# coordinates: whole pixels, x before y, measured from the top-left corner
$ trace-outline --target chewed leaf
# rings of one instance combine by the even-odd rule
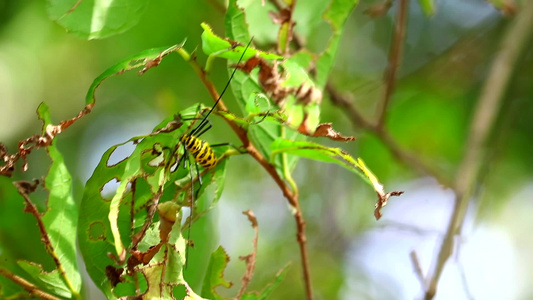
[[[103,81],[109,77],[123,73],[123,72],[142,67],[144,68],[140,72],[141,75],[149,69],[158,65],[163,57],[179,49],[184,45],[185,41],[180,44],[171,46],[171,47],[154,48],[143,51],[124,60],[112,66],[95,78],[88,91],[86,97],[86,105],[94,104],[95,100],[95,90]]]
[[[72,294],[68,287],[63,280],[60,273],[57,269],[52,272],[45,272],[41,265],[21,260],[17,262],[19,266],[23,269],[35,279],[42,283],[56,295],[63,297],[70,298],[72,297]]]
[[[205,54],[237,61],[241,58],[243,50],[247,47],[244,45],[239,45],[238,42],[226,40],[216,35],[208,24],[202,23],[201,27],[205,30],[202,34],[202,49]],[[257,55],[262,58],[270,60],[275,59],[283,59],[282,57],[275,54],[265,52],[249,47],[246,52],[243,58],[243,61],[250,59],[252,57]]]
[[[81,289],[82,283],[76,258],[76,231],[78,223],[78,208],[72,194],[72,181],[71,176],[66,166],[62,155],[57,148],[56,144],[51,144],[47,147],[47,151],[52,161],[49,171],[45,179],[45,186],[49,191],[46,213],[42,216],[42,220],[47,231],[47,235],[50,242],[53,247],[53,252],[64,271],[64,279],[68,284],[73,293],[78,293]],[[43,134],[51,123],[51,120],[47,105],[43,102],[38,109],[38,113],[41,120],[43,120]]]
[[[246,293],[239,299],[242,300],[266,300],[277,287],[284,279],[286,275],[289,268],[289,264],[282,269],[280,270],[276,276],[275,280],[266,286],[263,290],[259,292],[254,292]]]
[[[381,185],[377,178],[366,166],[363,161],[359,158],[356,160],[339,148],[333,148],[310,142],[302,141],[294,141],[283,139],[278,139],[271,144],[272,155],[286,153],[324,162],[335,163],[358,175],[371,185],[378,195],[378,200],[376,204],[376,209],[374,214],[377,220],[381,217],[381,208],[386,205],[390,196],[397,196],[402,194],[404,192],[395,192],[385,193],[382,183]]]
[[[232,282],[227,282],[224,278],[224,271],[229,261],[229,257],[226,253],[222,246],[218,246],[220,247],[212,253],[208,266],[202,287],[202,291],[201,295],[206,298],[213,299],[224,299],[220,296],[219,296],[215,290],[216,287],[221,286],[228,288],[232,286]]]
[[[149,1],[147,0],[116,0],[112,1],[80,0],[47,0],[47,12],[50,18],[58,23],[68,31],[81,38],[88,39],[99,39],[123,32],[137,24],[141,17]]]
[[[344,27],[343,25],[359,1],[352,1],[332,0],[328,8],[322,18],[329,23],[333,31],[333,35],[328,42],[325,50],[316,62],[316,68],[317,72],[316,77],[316,84],[321,90],[325,86],[335,58],[338,48]]]
[[[186,243],[181,234],[181,217],[180,206],[190,206],[191,183],[199,197],[195,201],[193,223],[201,215],[206,213],[219,199],[223,188],[226,160],[222,160],[212,169],[201,171],[204,185],[199,188],[195,169],[192,183],[189,169],[177,164],[177,159],[183,155],[183,148],[180,142],[180,137],[194,126],[193,122],[206,107],[199,105],[195,105],[165,119],[148,134],[131,138],[127,143],[133,143],[134,147],[128,156],[113,164],[108,163],[111,155],[120,145],[113,146],[104,154],[86,185],[81,205],[80,225],[78,231],[80,248],[86,262],[88,273],[108,298],[120,297],[126,288],[134,295],[135,289],[122,272],[115,272],[108,277],[103,270],[126,270],[130,273],[144,270],[143,264],[152,265],[165,262],[164,280],[171,285],[181,284],[185,285],[181,268],[185,262],[185,247]],[[153,270],[146,269],[146,276],[151,280],[162,274],[155,266]],[[159,215],[160,227],[152,218]],[[110,190],[105,193],[100,192],[107,185]],[[116,181],[118,183],[112,187],[107,183]],[[157,290],[151,290],[150,295],[157,295]],[[216,152],[224,147],[214,149],[220,159],[220,153]],[[161,260],[166,252],[166,261]],[[102,259],[93,259],[96,255]]]

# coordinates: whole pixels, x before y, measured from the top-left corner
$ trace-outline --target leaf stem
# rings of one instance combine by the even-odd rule
[[[385,71],[384,77],[385,79],[385,91],[382,100],[378,105],[379,109],[378,112],[377,125],[380,130],[384,127],[387,109],[391,99],[392,95],[394,92],[396,80],[396,76],[402,57],[404,40],[405,38],[407,23],[408,0],[400,0],[395,23],[394,30],[393,42],[391,45],[389,52],[388,65]]]
[[[14,282],[26,290],[31,296],[35,296],[41,299],[50,300],[61,300],[61,299],[41,290],[35,285],[21,277],[17,275],[12,273],[6,269],[0,268],[0,275],[1,275]]]
[[[247,137],[247,131],[238,125],[234,120],[223,118],[236,134],[243,144],[249,155],[251,156],[266,170],[276,183],[291,206],[295,208],[294,218],[295,218],[297,230],[297,240],[299,244],[306,295],[307,300],[313,300],[312,293],[309,264],[306,243],[307,240],[305,232],[306,223],[301,210],[299,202],[298,195],[294,193],[280,176],[273,165],[266,159],[265,159]],[[213,83],[207,78],[207,74],[194,57],[189,57],[187,60],[206,88],[214,102],[218,101],[217,109],[221,111],[228,112],[224,102],[220,97]],[[184,51],[177,51],[185,60],[186,56],[181,53]]]

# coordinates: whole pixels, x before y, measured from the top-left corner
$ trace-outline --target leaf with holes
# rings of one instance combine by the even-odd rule
[[[211,255],[202,288],[202,297],[218,300],[224,298],[219,295],[215,290],[216,287],[221,286],[228,288],[232,287],[232,283],[225,280],[224,277],[224,271],[229,261],[229,257],[221,245]]]
[[[155,127],[151,134],[132,138],[128,142],[113,146],[105,152],[86,185],[82,202],[79,228],[80,246],[89,274],[93,280],[108,297],[117,297],[110,283],[115,276],[109,278],[106,269],[110,266],[116,270],[124,267],[127,256],[145,237],[155,211],[154,204],[171,200],[187,205],[190,194],[190,174],[189,170],[177,165],[176,149],[182,149],[179,141],[181,136],[194,125],[187,119],[194,118],[206,107],[196,105],[180,112],[181,118],[169,117]],[[199,192],[199,197],[196,201],[198,215],[205,213],[216,203],[221,194],[225,177],[225,162],[221,161],[214,169],[207,171],[204,175],[204,185]],[[135,148],[127,157],[114,164],[110,162],[111,155],[126,144],[132,144]],[[117,183],[111,195],[107,195],[104,188],[116,179]],[[177,151],[178,157],[184,153]],[[125,285],[121,283],[116,287]]]

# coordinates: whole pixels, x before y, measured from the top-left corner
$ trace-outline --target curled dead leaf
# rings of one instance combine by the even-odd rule
[[[332,140],[337,141],[344,141],[342,142],[354,141],[356,138],[352,136],[345,137],[335,130],[333,129],[332,124],[333,123],[324,123],[319,125],[311,136],[316,137],[326,137]]]
[[[388,201],[388,199],[392,196],[399,196],[405,192],[401,191],[394,191],[385,194],[377,193],[378,195],[378,200],[375,205],[375,208],[374,215],[377,221],[378,220],[380,219],[382,215],[381,208],[382,208],[387,205]]]

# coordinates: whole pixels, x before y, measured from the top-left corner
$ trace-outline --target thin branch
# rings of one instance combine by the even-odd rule
[[[308,300],[312,300],[312,294],[309,263],[306,245],[307,238],[305,232],[306,223],[303,216],[299,201],[298,196],[293,193],[289,187],[277,172],[274,166],[267,160],[260,153],[250,141],[247,136],[247,131],[239,126],[236,122],[227,118],[223,118],[236,134],[249,154],[266,170],[276,183],[291,206],[295,208],[295,212],[293,215],[295,219],[297,228],[297,240],[299,244],[303,273],[305,289]],[[188,61],[199,77],[214,101],[219,100],[217,108],[221,111],[228,112],[228,110],[212,82],[207,77],[206,73],[193,56],[188,59],[182,55],[182,57]]]
[[[426,288],[426,284],[423,273],[418,256],[414,250],[410,252],[410,254],[411,262],[413,266],[415,274],[420,282],[423,289],[425,290]]]
[[[61,299],[41,290],[35,285],[21,277],[17,275],[12,273],[6,269],[0,268],[0,275],[1,275],[14,282],[23,288],[32,296],[39,297],[37,298],[48,300],[61,300]]]
[[[243,260],[246,264],[246,271],[244,275],[241,280],[242,285],[235,299],[240,299],[244,294],[252,278],[255,267],[257,251],[258,237],[259,232],[258,229],[258,225],[257,220],[255,214],[250,210],[248,210],[243,212],[248,218],[255,232],[255,236],[252,242],[253,249],[251,254],[244,256],[240,256],[239,259]]]
[[[486,144],[501,106],[504,94],[517,61],[520,54],[533,34],[533,2],[525,2],[521,11],[509,26],[501,45],[500,51],[495,58],[475,109],[466,146],[466,152],[459,167],[455,183],[455,190],[456,196],[453,213],[444,239],[440,248],[436,263],[425,298],[430,300],[434,297],[438,283],[446,262],[453,252],[454,244],[454,237],[461,232],[470,198],[486,152]]]
[[[380,129],[384,126],[387,110],[391,97],[394,92],[397,72],[402,58],[404,42],[407,24],[408,0],[400,0],[396,18],[396,22],[394,28],[394,33],[393,42],[391,45],[389,52],[388,65],[385,71],[384,77],[385,83],[385,89],[383,97],[380,103],[379,103],[377,123],[378,128]]]
[[[339,93],[329,81],[326,86],[326,89],[330,97],[331,102],[339,107],[344,108],[344,112],[350,117],[355,127],[359,127],[370,131],[376,135],[388,148],[396,159],[404,164],[413,168],[420,173],[436,178],[443,186],[452,186],[451,182],[437,171],[427,165],[415,155],[403,149],[385,129],[386,128],[381,128],[367,120],[363,116],[353,105],[351,101]]]

